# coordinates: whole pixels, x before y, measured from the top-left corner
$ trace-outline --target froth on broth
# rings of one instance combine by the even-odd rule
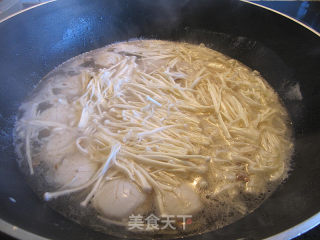
[[[21,167],[30,180],[32,187],[57,210],[71,219],[104,232],[124,236],[136,231],[126,229],[130,215],[137,215],[192,215],[192,223],[186,227],[179,222],[173,223],[176,229],[156,229],[141,234],[196,234],[222,227],[244,216],[258,207],[287,175],[292,148],[288,115],[275,92],[259,74],[235,60],[202,45],[152,40],[140,40],[113,44],[78,56],[64,63],[48,74],[30,97],[20,106],[21,116],[17,121],[15,131],[15,141]]]

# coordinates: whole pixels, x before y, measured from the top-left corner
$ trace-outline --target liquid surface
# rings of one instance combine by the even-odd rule
[[[223,227],[239,219],[257,208],[287,176],[292,148],[287,112],[281,104],[277,95],[260,75],[237,61],[203,46],[152,40],[143,40],[113,44],[81,55],[67,61],[51,72],[43,79],[30,98],[22,104],[15,130],[16,150],[20,157],[19,163],[33,189],[55,209],[70,219],[97,230],[119,236],[138,237],[142,236],[175,237],[201,233]]]

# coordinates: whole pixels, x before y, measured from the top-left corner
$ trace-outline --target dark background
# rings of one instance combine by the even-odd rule
[[[285,1],[250,1],[252,2],[263,5],[270,8],[277,10],[290,16],[306,24],[314,29],[320,33],[320,1],[289,1],[291,2]],[[320,239],[320,226],[317,227],[298,237],[294,240],[316,240]]]

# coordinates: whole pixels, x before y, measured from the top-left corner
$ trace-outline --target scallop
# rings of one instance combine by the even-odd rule
[[[71,107],[70,106],[66,104],[61,104],[57,103],[59,104],[55,104],[51,107],[43,111],[37,118],[40,120],[46,121],[55,122],[68,125],[69,124],[75,119],[75,114]]]
[[[194,191],[194,189],[191,184],[186,183],[188,184],[183,184],[178,187],[178,188],[173,191],[175,192],[167,191],[163,191],[162,199],[163,201],[163,206],[164,212],[160,212],[159,210],[159,206],[157,206],[159,214],[176,215],[191,215],[195,214],[201,210],[203,206],[203,205],[198,194]]]
[[[123,179],[117,179],[105,183],[101,189],[98,192],[93,201],[94,206],[100,213],[106,217],[110,218],[121,219],[128,218],[134,211],[136,209],[144,203],[146,199],[146,195],[140,191],[137,185],[130,181]]]
[[[116,64],[121,58],[122,57],[118,54],[110,52],[99,52],[101,53],[97,53],[94,58],[95,60],[95,64],[103,66],[111,66]]]
[[[74,134],[71,133],[73,132],[66,130],[62,130],[64,131],[53,131],[49,137],[48,138],[46,143],[44,143],[42,148],[41,155],[42,160],[43,160],[50,164],[54,165],[59,163],[63,157],[74,152],[76,148],[74,142],[75,138]],[[56,150],[59,149],[59,151]]]
[[[58,164],[54,173],[54,181],[58,184],[69,188],[81,186],[83,184],[89,181],[96,172],[98,168],[98,164],[89,160],[84,156],[83,157],[80,153],[76,154],[70,155],[63,159],[60,164]]]
[[[69,99],[72,99],[72,97],[80,95],[82,90],[81,79],[82,78],[81,74],[76,74],[78,75],[70,76],[69,74],[68,78],[68,82],[64,82],[63,86],[61,86],[61,94],[65,96]]]

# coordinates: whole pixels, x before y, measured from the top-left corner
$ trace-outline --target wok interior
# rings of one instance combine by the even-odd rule
[[[292,120],[295,137],[295,153],[293,159],[293,169],[287,181],[258,209],[251,214],[237,222],[217,231],[193,238],[210,239],[214,236],[218,239],[231,239],[243,237],[256,239],[270,236],[292,227],[319,212],[318,203],[320,199],[318,176],[320,152],[316,144],[320,141],[319,129],[320,81],[316,81],[320,75],[320,70],[317,66],[320,59],[319,37],[295,23],[265,10],[236,1],[220,3],[211,1],[183,2],[160,1],[150,3],[146,1],[90,1],[83,0],[50,3],[19,15],[0,24],[0,45],[6,47],[1,49],[0,70],[1,85],[0,90],[1,116],[0,114],[1,132],[0,142],[1,152],[0,183],[1,219],[26,230],[50,238],[61,239],[103,239],[105,235],[86,229],[64,218],[52,210],[33,193],[17,169],[11,135],[16,111],[19,105],[42,77],[62,62],[81,53],[115,42],[136,38],[153,38],[204,44],[242,62],[252,68],[258,70],[279,94],[288,110]],[[302,100],[288,97],[288,91],[298,83],[302,94]],[[9,201],[9,197],[15,198],[16,202]]]

